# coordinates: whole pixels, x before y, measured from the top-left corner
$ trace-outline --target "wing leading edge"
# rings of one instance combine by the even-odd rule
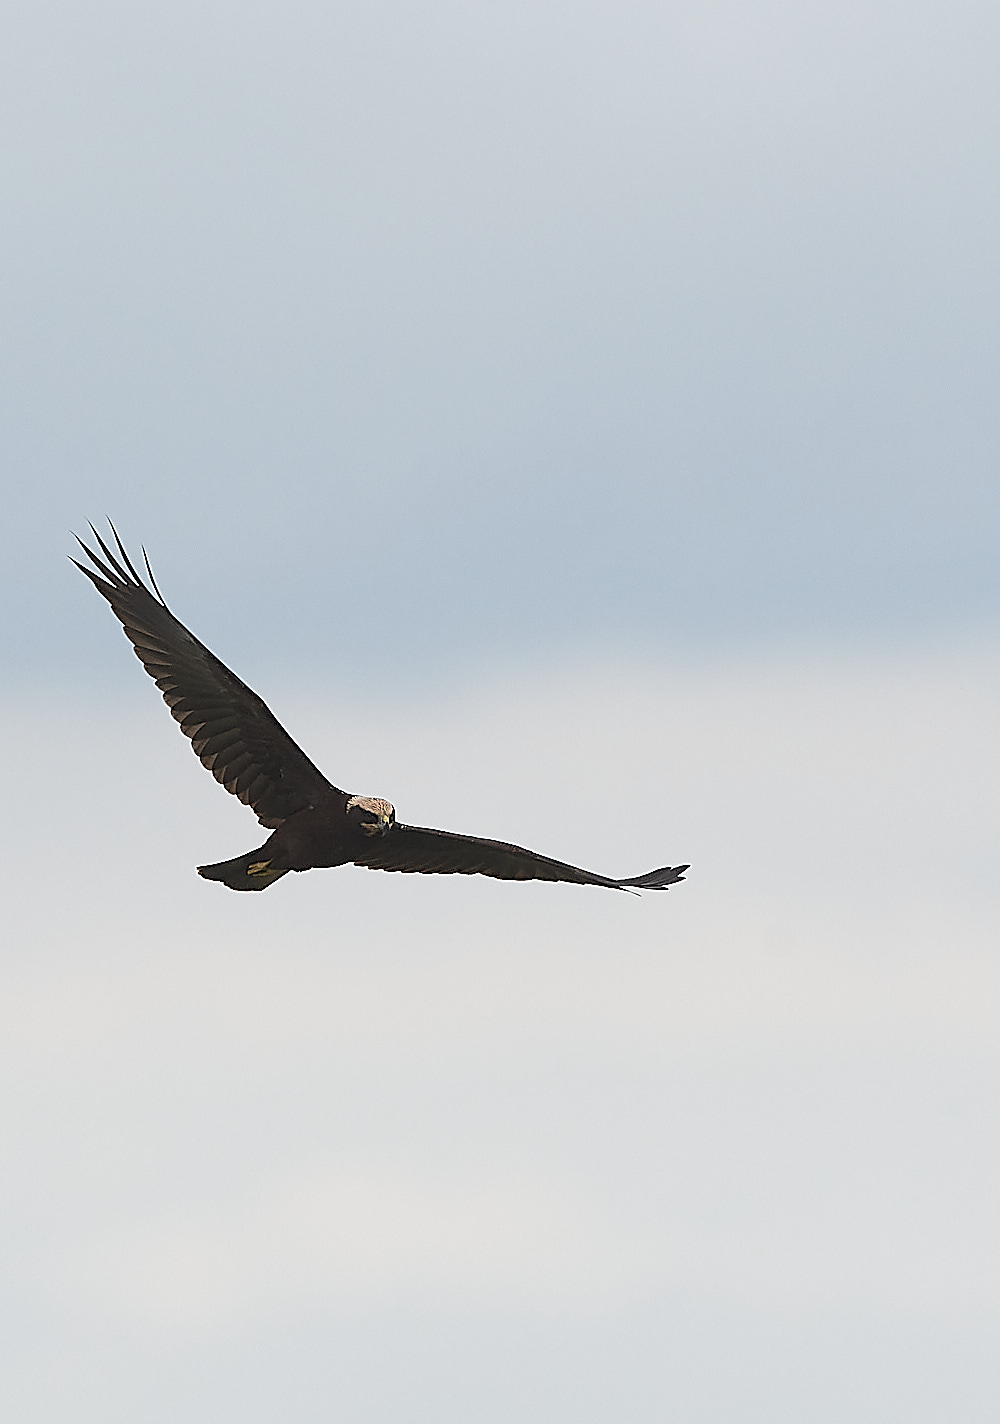
[[[152,592],[135,570],[113,525],[119,560],[90,525],[104,558],[77,540],[97,572],[72,558],[110,605],[148,674],[152,677],[201,762],[226,789],[252,808],[261,824],[272,829],[297,812],[321,803],[328,797],[346,795],[328,781],[282,727],[261,698],[204,646],[166,607],[146,559]]]
[[[593,885],[621,889],[665,889],[681,880],[689,866],[664,867],[639,876],[620,880],[602,876],[509,843],[397,823],[387,837],[372,848],[372,852],[354,863],[367,868],[405,873],[482,875],[503,880],[539,880]]]

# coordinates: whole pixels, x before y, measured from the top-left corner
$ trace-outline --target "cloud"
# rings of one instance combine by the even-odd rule
[[[694,868],[683,887],[638,901],[562,887],[384,876],[347,869],[290,878],[263,897],[225,896],[193,875],[194,862],[251,843],[255,827],[202,773],[151,693],[101,708],[10,709],[6,741],[20,748],[11,803],[19,808],[3,978],[4,1134],[19,1168],[7,1174],[8,1207],[19,1238],[8,1289],[27,1289],[65,1319],[177,1348],[286,1325],[305,1311],[359,1319],[390,1309],[506,1310],[563,1322],[695,1292],[721,1309],[816,1310],[848,1307],[976,1322],[998,1306],[992,1274],[998,978],[991,775],[997,682],[991,649],[972,646],[908,653],[662,666],[599,663],[456,686],[423,704],[351,704],[330,693],[291,698],[281,712],[319,764],[352,788],[387,795],[418,820],[504,836],[616,872],[689,856]]]
[[[123,1225],[92,1237],[50,1266],[52,1289],[84,1314],[97,1310],[119,1327],[156,1339],[227,1334],[260,1320],[273,1321],[308,1304],[364,1314],[379,1306],[407,1299],[465,1301],[471,1309],[499,1301],[531,1312],[586,1308],[631,1294],[655,1270],[646,1236],[604,1215],[573,1182],[491,1174],[476,1183],[458,1168],[432,1181],[392,1160],[365,1164],[302,1162],[288,1165],[283,1179],[255,1183],[247,1193],[213,1211]]]

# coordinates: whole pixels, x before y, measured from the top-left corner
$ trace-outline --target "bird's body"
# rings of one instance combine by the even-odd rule
[[[330,868],[350,863],[365,852],[366,842],[361,824],[347,815],[343,805],[336,803],[309,808],[296,813],[274,830],[262,846],[234,860],[216,865],[199,867],[199,872],[206,878],[219,880],[235,889],[262,889],[290,870],[301,871],[312,868]]]
[[[667,867],[622,881],[604,877],[508,843],[400,824],[389,801],[350,794],[333,785],[309,760],[261,700],[168,611],[147,563],[152,592],[135,570],[113,526],[117,557],[94,529],[103,559],[78,540],[97,572],[73,560],[112,606],[135,650],[203,764],[233,794],[253,809],[260,823],[273,832],[263,845],[230,861],[199,867],[199,874],[236,890],[263,890],[290,871],[353,864],[369,868],[408,873],[480,874],[499,879],[561,881],[620,889],[664,889],[681,879],[687,866]]]

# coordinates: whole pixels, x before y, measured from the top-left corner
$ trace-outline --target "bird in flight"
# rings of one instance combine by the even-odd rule
[[[665,889],[682,879],[688,866],[665,867],[620,881],[581,869],[513,844],[400,823],[388,800],[350,794],[330,783],[281,726],[264,702],[176,619],[164,603],[143,548],[150,588],[136,571],[112,523],[117,555],[90,525],[103,558],[76,538],[93,568],[71,559],[106,599],[199,759],[224,787],[252,809],[261,825],[273,832],[262,845],[232,860],[198,867],[199,875],[239,891],[262,891],[289,872],[352,864],[378,870],[428,874],[478,874],[503,880],[541,880],[600,886],[628,891]]]

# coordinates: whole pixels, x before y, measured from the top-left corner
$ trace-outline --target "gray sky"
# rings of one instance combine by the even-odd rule
[[[3,570],[22,601],[17,666],[92,657],[90,612],[53,562],[65,529],[107,512],[151,548],[167,588],[186,611],[210,609],[234,656],[261,643],[263,657],[390,670],[603,643],[617,649],[843,636],[978,623],[997,615],[997,351],[996,8],[978,4],[419,5],[51,5],[7,7],[2,79],[3,433],[19,536]]]
[[[997,1410],[1000,967],[997,961],[996,659],[990,646],[899,657],[719,663],[704,670],[590,665],[377,709],[329,690],[283,709],[313,756],[428,822],[512,836],[617,874],[683,855],[695,864],[683,887],[638,899],[564,887],[336,870],[289,877],[262,896],[233,896],[195,877],[192,865],[256,844],[248,813],[207,778],[155,702],[111,687],[75,712],[8,706],[4,741],[22,752],[7,781],[24,816],[8,855],[0,1007],[5,1393],[18,1420],[43,1421],[442,1421],[729,1424],[729,1420],[993,1424]],[[73,789],[55,828],[51,804]]]
[[[0,972],[0,1331],[8,1409],[26,1424],[664,1424],[995,1423],[1000,1406],[998,1253],[997,670],[998,15],[986,3],[384,4],[32,4],[6,6],[0,46],[0,436],[6,493],[4,715],[9,837]],[[251,848],[260,829],[196,764],[102,602],[65,561],[69,530],[107,513],[148,549],[175,612],[261,693],[337,783],[394,800],[403,819],[515,840],[615,875],[690,859],[690,880],[662,897],[339,871],[287,878],[263,896],[228,896],[192,868]]]

